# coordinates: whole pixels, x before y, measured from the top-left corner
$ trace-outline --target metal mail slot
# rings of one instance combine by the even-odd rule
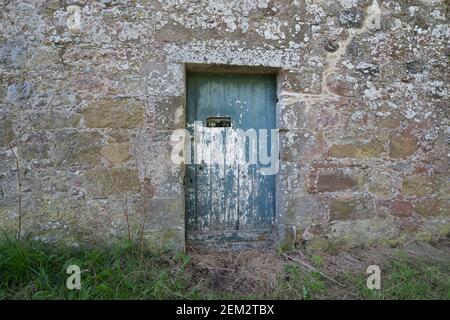
[[[231,127],[231,118],[229,117],[208,117],[207,120],[207,127]]]

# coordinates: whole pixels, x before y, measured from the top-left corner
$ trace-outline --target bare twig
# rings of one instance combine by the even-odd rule
[[[148,203],[149,199],[154,196],[154,189],[149,178],[147,176],[147,171],[145,166],[144,169],[144,179],[141,185],[142,200],[143,202],[142,217],[137,226],[131,227],[131,222],[129,210],[128,205],[128,195],[126,192],[124,196],[125,200],[120,197],[120,193],[116,185],[112,174],[111,169],[113,165],[106,156],[102,154],[103,157],[108,164],[106,168],[108,171],[111,183],[116,192],[118,198],[119,198],[123,208],[123,211],[126,222],[128,236],[128,240],[137,242],[141,249],[141,254],[143,253],[144,247],[144,239],[143,241],[145,224],[149,218],[150,212]]]
[[[124,213],[126,220],[128,234],[128,238],[130,242],[132,239],[130,223],[129,218],[128,201],[128,194],[129,193],[125,192]]]
[[[205,264],[201,263],[197,265],[200,267],[202,267],[208,269],[217,270],[221,270],[233,272],[237,271],[234,269],[223,267],[213,266],[209,266]]]
[[[129,215],[128,206],[128,197],[126,192],[125,195],[125,201],[122,200],[124,199],[120,199],[122,206],[126,222],[128,239],[130,242],[132,241],[131,230]],[[114,181],[111,170],[112,165],[105,155],[103,155],[103,158],[108,162],[108,166],[106,166],[106,167],[108,171],[112,186],[114,187],[117,194],[119,194],[120,193]]]
[[[143,216],[140,223],[138,233],[138,241],[141,248],[141,254],[143,253],[144,245],[143,237],[145,224],[149,216],[149,211],[147,207],[148,206],[147,202],[146,177],[145,179],[146,174],[144,172],[144,180],[142,184],[142,191],[141,189],[143,202],[143,207],[144,213],[143,211]]]
[[[17,239],[20,243],[21,236],[22,222],[22,191],[21,174],[19,162],[19,160],[15,152],[14,151],[13,147],[10,142],[9,146],[12,153],[15,159],[16,166],[17,170],[17,179],[18,205],[18,228]]]
[[[143,254],[144,248],[144,233],[145,225],[149,218],[150,214],[149,200],[154,196],[155,192],[154,188],[151,184],[151,180],[147,176],[147,167],[144,163],[143,174],[144,177],[141,185],[141,189],[143,205],[143,212],[138,231],[138,242],[141,249],[141,255]],[[140,158],[144,158],[141,153],[140,150],[136,150],[140,154]]]
[[[284,253],[281,254],[283,255],[289,259],[295,261],[312,270],[316,272],[333,282],[343,287],[345,287],[346,286],[339,282],[322,272],[305,262],[299,259],[297,259],[288,255]]]

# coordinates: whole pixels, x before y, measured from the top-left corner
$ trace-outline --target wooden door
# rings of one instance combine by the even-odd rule
[[[276,81],[275,75],[190,73],[187,76],[187,127],[191,134],[192,148],[191,157],[192,163],[187,166],[185,186],[186,200],[186,234],[188,243],[213,244],[226,242],[245,243],[270,240],[275,211],[275,174],[263,174],[262,169],[268,167],[267,163],[262,164],[260,156],[261,147],[266,142],[268,155],[275,150],[278,161],[278,150],[271,145],[276,139],[275,125]],[[236,145],[244,132],[244,158],[238,155],[242,147],[242,139],[239,151]],[[257,157],[256,161],[250,159],[251,153],[256,151]],[[203,130],[193,131],[201,126]]]

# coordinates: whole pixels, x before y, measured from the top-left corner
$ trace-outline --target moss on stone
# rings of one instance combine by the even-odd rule
[[[339,158],[356,158],[360,159],[378,157],[385,151],[383,144],[379,142],[371,142],[373,143],[362,144],[358,143],[354,144],[342,144],[334,145],[329,149],[328,154],[329,156]]]
[[[140,189],[140,183],[137,170],[135,169],[118,167],[109,169],[102,167],[89,170],[84,176],[85,177],[88,193],[94,197],[131,192],[138,192]]]
[[[422,196],[430,194],[433,192],[432,181],[428,178],[425,176],[409,176],[404,178],[402,186],[402,190],[404,195],[411,196]]]

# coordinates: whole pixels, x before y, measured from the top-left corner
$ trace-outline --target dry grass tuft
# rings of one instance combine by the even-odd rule
[[[271,250],[251,249],[239,252],[233,251],[209,251],[190,248],[188,254],[191,258],[189,266],[186,270],[189,274],[191,279],[207,290],[245,295],[272,295],[280,286],[280,280],[289,280],[289,274],[285,266],[297,266],[305,275],[313,272],[322,281],[327,284],[326,297],[340,299],[344,298],[351,299],[360,298],[348,285],[342,283],[342,276],[350,274],[365,275],[366,270],[369,265],[378,265],[382,267],[400,258],[399,253],[401,253],[403,258],[420,259],[437,263],[450,263],[450,244],[449,240],[433,244],[413,242],[402,245],[396,248],[381,246],[376,246],[368,248],[356,248],[335,253],[318,250],[297,250],[286,253],[281,253]]]
[[[189,253],[192,263],[193,280],[204,281],[209,281],[207,286],[214,290],[223,291],[227,291],[240,294],[253,294],[269,291],[276,287],[278,276],[283,272],[283,264],[279,262],[282,260],[276,252],[271,250],[247,250],[239,252],[229,251],[224,252],[204,251],[200,251],[191,249]]]

